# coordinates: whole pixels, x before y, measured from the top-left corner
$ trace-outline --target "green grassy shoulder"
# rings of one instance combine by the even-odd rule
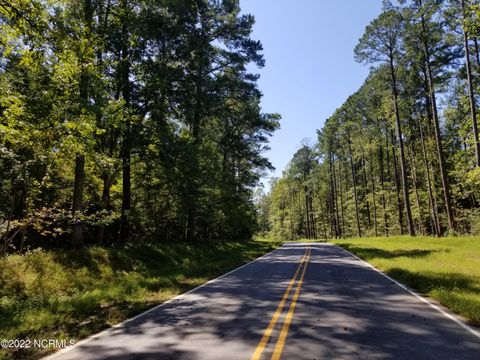
[[[10,255],[0,259],[0,339],[69,339],[78,340],[141,312],[224,273],[275,248],[277,243],[257,240],[249,242],[196,246],[144,246],[125,248],[92,247],[77,251],[50,251],[36,250],[23,255]],[[8,351],[0,349],[0,359],[26,358],[37,358],[49,351]]]
[[[473,324],[480,325],[480,237],[449,237],[443,238],[421,237],[396,237],[382,238],[371,238],[336,240],[332,242],[359,256],[387,274],[419,292],[432,298],[464,317]]]

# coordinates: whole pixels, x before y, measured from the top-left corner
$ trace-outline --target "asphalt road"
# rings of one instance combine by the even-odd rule
[[[370,359],[480,359],[480,338],[338,247],[328,244],[298,244],[288,244],[261,258],[176,299],[94,337],[63,353],[55,355],[54,359],[110,359],[173,359],[178,360],[209,359]]]

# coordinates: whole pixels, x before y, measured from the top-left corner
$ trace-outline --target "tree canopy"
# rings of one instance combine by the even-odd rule
[[[249,65],[264,66],[261,43],[251,38],[254,16],[240,13],[239,1],[187,0],[14,0],[0,2],[0,231],[2,252],[40,246],[48,247],[122,243],[137,241],[216,241],[248,239],[255,232],[257,224],[253,196],[254,189],[264,171],[273,167],[263,155],[270,135],[279,127],[279,115],[262,113],[260,106],[261,93],[257,86],[258,75],[251,73]]]

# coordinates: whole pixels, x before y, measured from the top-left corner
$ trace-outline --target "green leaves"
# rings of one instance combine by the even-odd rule
[[[6,177],[1,183],[0,225],[7,219],[40,224],[29,228],[25,244],[56,246],[44,239],[67,239],[78,231],[80,223],[87,242],[116,242],[120,223],[129,218],[132,238],[184,240],[187,229],[195,237],[202,240],[242,239],[251,236],[256,225],[252,199],[253,189],[260,177],[271,165],[263,155],[269,137],[279,126],[279,114],[262,114],[259,106],[261,95],[256,86],[258,76],[247,72],[248,64],[264,65],[261,43],[250,38],[254,20],[252,16],[240,14],[239,1],[217,2],[204,0],[191,2],[156,0],[131,0],[31,1],[16,0],[0,6],[2,20],[0,24],[0,132],[1,142],[0,169]],[[48,220],[56,211],[71,217],[72,199],[76,220]],[[129,209],[124,206],[127,201],[133,203]],[[19,236],[13,240],[19,246]]]
[[[401,35],[403,28],[403,23],[400,14],[394,10],[385,10],[382,14],[371,22],[366,28],[364,33],[354,51],[355,55],[355,59],[359,62],[374,63],[389,61],[398,57],[401,51]]]

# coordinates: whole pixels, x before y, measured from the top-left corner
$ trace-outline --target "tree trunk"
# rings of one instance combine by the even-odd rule
[[[413,177],[412,181],[414,188],[415,200],[417,205],[418,211],[418,218],[419,216],[418,227],[419,231],[423,236],[424,234],[423,213],[419,195],[417,184],[417,177],[415,161],[413,154],[413,150],[411,146],[410,148],[409,156],[410,158],[410,164],[412,171],[412,177]]]
[[[468,41],[468,34],[463,25],[463,36],[465,52],[465,63],[467,75],[468,89],[469,98],[472,121],[472,125],[474,138],[474,144],[476,159],[476,166],[480,168],[480,144],[478,132],[478,128],[476,110],[476,104],[474,94],[472,75],[470,57],[470,51]],[[465,20],[465,1],[461,0],[462,8],[464,13],[463,16],[463,20]],[[451,213],[449,216],[449,228],[450,226],[450,216],[454,216]]]
[[[370,164],[370,168],[371,188],[372,198],[373,210],[374,230],[374,234],[376,238],[378,235],[377,214],[376,199],[375,195],[376,191],[374,175],[373,166],[373,159],[371,156]]]
[[[131,206],[131,126],[130,115],[127,114],[123,135],[122,152],[122,204],[121,213],[120,236],[120,241],[125,242],[129,236],[129,213]],[[121,92],[124,100],[126,109],[130,109],[131,86],[129,77],[130,77],[129,41],[129,36],[126,15],[123,16],[122,23],[122,36],[120,70]],[[128,6],[128,0],[121,0],[122,11],[126,14]]]
[[[421,119],[419,119],[417,123],[419,127],[421,140],[423,160],[426,175],[427,185],[429,196],[429,204],[431,207],[431,213],[432,217],[431,219],[433,224],[432,229],[436,236],[441,236],[441,232],[437,208],[436,196],[433,192],[432,180],[430,171],[431,167],[428,159],[425,141],[425,135]],[[427,70],[423,69],[424,78],[425,96],[426,105],[427,117],[429,121],[428,124],[430,124],[430,119],[432,119],[432,108],[430,102],[430,98],[428,94],[429,90],[428,85],[427,74]]]
[[[343,193],[345,196],[344,204],[346,205],[349,201],[349,188],[348,184],[349,174],[349,168],[348,159],[345,159],[345,162],[343,167],[344,171],[344,181],[345,179],[344,186],[344,191]],[[350,227],[347,224],[346,226],[347,222],[346,220],[343,225],[344,233],[345,234],[346,233],[346,229]],[[344,217],[345,219],[346,210],[345,206],[344,209]]]
[[[400,167],[402,184],[405,209],[407,218],[407,223],[408,229],[410,236],[414,236],[415,234],[412,217],[411,210],[409,195],[408,179],[407,174],[405,155],[404,151],[403,134],[402,135],[400,116],[398,104],[397,81],[393,61],[393,56],[394,55],[390,54],[390,68],[392,87],[393,100],[394,104],[396,125],[397,131],[397,136],[399,145],[400,157]]]
[[[314,194],[310,193],[309,199],[309,203],[310,211],[309,209],[310,214],[310,218],[311,232],[312,238],[315,239],[317,238],[316,229],[316,222],[313,207],[313,195]]]
[[[300,237],[305,234],[302,234],[301,230],[304,229],[304,219],[302,209],[302,204],[301,193],[302,192],[298,191],[297,201],[298,205],[298,211],[300,222],[299,232],[298,232],[297,236]]]
[[[306,219],[306,235],[307,239],[311,239],[311,229],[310,218],[309,199],[308,190],[307,186],[304,186],[304,188],[305,196],[304,194],[305,199]]]
[[[343,230],[341,226],[339,214],[338,195],[338,185],[337,176],[335,168],[335,162],[333,162],[332,169],[333,177],[334,191],[335,211],[335,222],[338,235],[339,238],[342,238],[342,232]]]
[[[83,195],[85,175],[85,159],[84,155],[79,154],[76,156],[75,163],[74,190],[73,197],[72,212],[74,219],[72,231],[73,231],[72,246],[77,247],[81,247],[84,245],[83,226],[80,218],[79,217],[83,209]]]
[[[322,216],[322,222],[321,220],[323,231],[324,237],[327,241],[328,239],[327,228],[327,224],[325,223],[328,223],[327,219],[325,219],[324,215],[322,215],[327,213],[323,208],[321,200],[319,203],[319,207],[320,213]]]
[[[366,172],[366,168],[364,154],[362,153],[361,163],[363,175],[364,185],[364,195],[366,204],[367,220],[368,226],[370,229],[371,225],[371,220],[370,207],[368,197],[368,182]]]
[[[437,151],[437,154],[439,163],[441,180],[448,220],[449,229],[454,231],[455,224],[451,203],[450,190],[445,165],[442,141],[437,110],[436,99],[433,76],[430,64],[430,56],[427,42],[425,37],[427,32],[424,18],[422,14],[421,22],[422,20],[422,28],[424,35],[424,39],[423,43],[427,76],[429,89],[430,100],[432,111],[433,121]],[[477,149],[479,145],[478,138],[475,138]],[[475,119],[474,131],[476,132],[476,117]],[[477,150],[477,162],[479,154]],[[476,165],[479,166],[480,162]]]
[[[110,210],[111,206],[110,199],[110,189],[112,185],[112,175],[106,173],[104,174],[103,175],[103,180],[102,201],[102,205],[103,209],[107,211]],[[105,225],[100,225],[100,228],[98,229],[97,238],[97,242],[100,246],[104,244],[105,236]]]
[[[342,188],[342,177],[341,164],[339,164],[339,173],[340,181],[338,188],[339,188],[340,198],[340,208],[339,206],[340,214],[340,221],[341,227],[340,225],[341,232],[341,236],[339,237],[343,238],[344,236],[345,227],[344,212],[344,208],[343,210],[344,204],[344,200]]]
[[[478,42],[478,40],[476,37],[472,40],[474,40],[475,53],[475,57],[477,65],[478,66],[480,66],[480,54]]]
[[[355,170],[353,160],[350,135],[347,132],[347,140],[348,144],[349,154],[351,169],[352,180],[354,192],[355,213],[356,217],[357,231],[358,237],[362,237],[359,214],[358,202],[357,195]]]
[[[74,189],[72,207],[72,212],[74,219],[73,227],[72,244],[75,247],[82,247],[84,243],[83,225],[79,216],[83,210],[83,198],[85,175],[85,155],[81,153],[77,153],[75,159]],[[79,83],[79,91],[81,104],[81,108],[84,109],[88,106],[89,96],[90,77],[84,65],[89,63],[89,59],[84,57],[85,54],[81,54],[82,70]],[[91,0],[84,0],[83,5],[85,33],[85,36],[88,42],[92,33],[93,19],[93,8]]]
[[[394,141],[394,138],[393,131],[391,135],[392,139],[392,152],[394,168],[395,181],[396,189],[396,193],[397,205],[399,221],[400,229],[400,234],[402,235],[404,234],[403,215],[403,208],[400,195],[400,181],[398,171],[398,162],[396,153],[396,149]]]
[[[428,193],[429,197],[429,203],[431,207],[431,211],[433,226],[434,231],[437,236],[441,236],[441,232],[438,215],[436,204],[436,199],[433,193],[432,188],[432,184],[429,164],[426,149],[423,128],[419,121],[419,126],[421,138],[422,150],[423,160],[426,176]]]
[[[382,197],[382,203],[384,219],[384,233],[387,238],[389,235],[388,220],[388,216],[386,208],[385,186],[384,183],[385,179],[384,178],[384,172],[383,155],[382,146],[380,145],[378,149],[379,169],[381,185]]]
[[[336,210],[335,197],[336,199],[335,190],[335,184],[333,170],[333,154],[329,151],[329,180],[330,186],[329,197],[329,201],[331,224],[331,231],[335,238],[338,238],[339,235],[338,230],[338,219],[336,216]]]

